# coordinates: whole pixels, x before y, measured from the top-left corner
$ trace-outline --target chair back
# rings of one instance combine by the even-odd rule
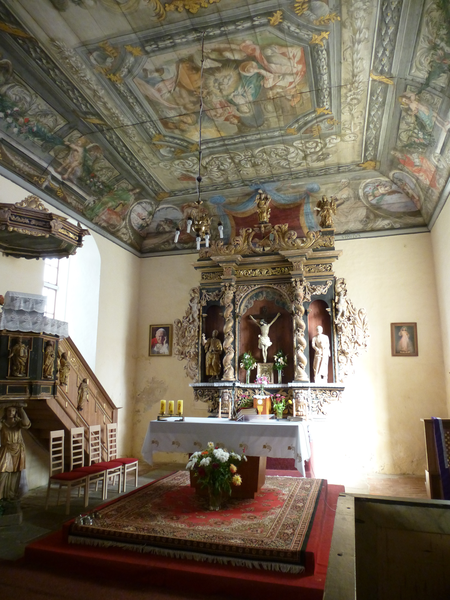
[[[107,459],[108,461],[116,459],[118,454],[117,447],[117,423],[106,423],[107,435]]]
[[[437,456],[442,488],[443,496],[443,500],[450,500],[450,473],[447,449],[446,438],[441,418],[432,417],[435,440],[436,452]]]
[[[71,464],[70,466],[71,470],[84,466],[84,427],[71,428]]]
[[[101,428],[100,424],[96,425],[91,425],[89,428],[89,465],[101,462],[102,459],[101,454]]]
[[[54,431],[50,431],[49,462],[49,475],[50,477],[56,474],[64,472],[64,438],[65,434],[64,430],[58,430]]]

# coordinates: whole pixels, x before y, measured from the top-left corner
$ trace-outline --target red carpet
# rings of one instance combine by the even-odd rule
[[[190,483],[189,472],[179,471],[143,487],[134,493],[95,511],[95,522],[90,524],[73,523],[70,528],[69,543],[108,547],[117,547],[164,556],[293,573],[302,573],[305,569],[305,550],[323,480],[284,476],[280,477],[267,476],[263,487],[254,499],[240,499],[228,498],[220,511],[208,511],[208,499],[198,495]]]
[[[70,522],[59,532],[50,535],[29,545],[26,549],[24,561],[28,564],[61,572],[68,569],[79,572],[87,571],[97,577],[115,580],[121,584],[131,580],[134,584],[154,586],[177,592],[205,594],[222,597],[227,596],[259,600],[272,599],[274,594],[283,596],[283,600],[296,599],[321,599],[323,594],[337,498],[345,489],[341,486],[328,486],[324,481],[306,551],[310,558],[306,575],[252,569],[144,554],[122,549],[72,545],[67,540]]]

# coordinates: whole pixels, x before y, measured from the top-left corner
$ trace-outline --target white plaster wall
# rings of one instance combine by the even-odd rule
[[[97,234],[93,233],[101,258],[99,312],[97,337],[96,376],[118,408],[120,407],[118,419],[118,450],[124,455],[131,455],[133,446],[132,425],[135,391],[134,382],[138,353],[137,333],[143,325],[138,318],[138,311],[140,292],[140,259]]]
[[[336,243],[344,253],[335,266],[336,276],[346,278],[349,296],[356,307],[366,309],[371,337],[368,351],[355,361],[356,373],[347,383],[343,402],[330,408],[327,418],[310,423],[314,447],[315,476],[327,478],[331,483],[357,484],[371,473],[398,474],[402,473],[423,474],[425,467],[425,450],[421,418],[437,415],[446,415],[446,398],[444,386],[444,367],[431,238],[430,233],[379,238],[354,240]],[[195,255],[146,259],[141,262],[141,295],[139,309],[139,355],[136,379],[136,400],[134,433],[135,453],[139,451],[150,419],[155,418],[158,412],[160,399],[184,399],[186,415],[206,414],[205,410],[193,404],[193,395],[183,369],[185,362],[178,362],[176,358],[148,357],[149,324],[167,324],[184,315],[189,299],[189,290],[198,284],[198,276],[192,266],[196,259]],[[403,321],[418,323],[419,357],[402,358],[391,356],[390,323]],[[165,454],[163,460],[171,460]]]
[[[139,309],[138,359],[136,365],[136,398],[133,429],[134,454],[141,457],[141,449],[149,421],[156,418],[159,411],[159,403],[161,399],[172,400],[184,399],[185,415],[208,416],[204,406],[194,405],[192,389],[188,387],[191,380],[186,377],[184,367],[186,361],[179,361],[176,356],[167,357],[161,356],[148,357],[150,325],[162,324],[173,324],[174,320],[184,316],[189,302],[189,290],[199,285],[199,275],[191,265],[198,259],[196,254],[167,257],[141,259],[141,287]],[[177,455],[164,456],[155,458],[168,462],[178,459]]]
[[[449,235],[450,227],[450,204],[447,202],[440,214],[432,230],[431,235],[434,257],[440,315],[440,327],[443,343],[443,353],[445,368],[445,379],[447,403],[447,413],[432,416],[448,417],[450,413],[450,305],[449,301],[450,297],[450,265],[449,261],[450,251],[450,239]]]
[[[423,475],[425,467],[425,450],[422,417],[445,416],[447,411],[441,333],[431,239],[431,234],[416,234],[336,243],[337,248],[343,250],[343,255],[335,265],[336,276],[346,278],[348,294],[357,309],[366,308],[371,337],[368,351],[356,360],[356,375],[348,380],[343,402],[331,408],[326,422],[313,424],[316,477],[326,477],[330,483],[343,483],[349,486],[364,478],[367,473],[401,474],[406,473]],[[417,322],[419,357],[391,357],[390,323],[403,322]]]
[[[58,281],[59,285],[55,315],[56,319],[67,321],[69,325],[69,335],[91,368],[95,373],[96,359],[96,336],[91,333],[96,332],[98,326],[99,304],[101,261],[100,253],[93,235],[84,236],[83,245],[75,254],[65,259],[60,260]]]

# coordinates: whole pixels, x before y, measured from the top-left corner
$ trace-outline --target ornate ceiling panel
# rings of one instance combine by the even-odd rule
[[[255,199],[260,188],[272,196],[271,223],[287,223],[301,235],[318,228],[316,205],[322,195],[335,196],[338,208],[335,223],[337,236],[354,236],[428,230],[449,194],[450,152],[450,100],[449,96],[450,10],[447,0],[287,0],[258,2],[237,0],[52,0],[6,0],[0,3],[0,169],[8,177],[21,181],[36,194],[141,256],[194,250],[195,236],[186,233],[185,221],[195,207],[199,152],[200,96],[202,100],[202,211],[224,226],[225,239],[258,221]],[[183,232],[175,245],[174,230],[180,225]]]

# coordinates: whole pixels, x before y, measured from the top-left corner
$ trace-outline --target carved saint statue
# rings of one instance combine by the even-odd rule
[[[22,377],[27,375],[28,348],[23,342],[20,336],[10,350],[10,353],[8,357],[10,362],[10,375],[17,377]]]
[[[315,352],[313,365],[314,377],[315,382],[321,381],[328,382],[328,362],[330,355],[330,345],[328,336],[323,333],[323,328],[319,325],[317,328],[317,335],[312,340],[312,346]]]
[[[268,223],[270,218],[270,214],[271,210],[270,210],[269,206],[271,199],[269,195],[265,193],[261,190],[259,190],[256,200],[257,207],[259,220],[260,223]]]
[[[53,376],[54,366],[55,352],[53,344],[50,340],[46,342],[44,354],[43,375],[44,378],[52,378]]]
[[[263,363],[267,362],[267,352],[268,348],[272,345],[272,343],[269,337],[269,329],[275,322],[282,313],[278,313],[274,319],[268,324],[263,318],[258,322],[254,317],[250,315],[250,319],[260,327],[261,332],[258,336],[258,348],[262,350],[263,358]]]
[[[67,354],[63,352],[60,357],[59,362],[59,385],[68,385],[68,378],[70,370],[70,366],[69,361]]]
[[[315,210],[319,211],[320,221],[320,228],[334,228],[333,217],[336,213],[336,200],[333,196],[330,200],[324,195],[321,200],[316,204]]]
[[[89,394],[88,379],[84,378],[78,388],[77,407],[78,411],[82,411],[84,407],[85,402],[88,400]]]
[[[223,348],[219,339],[217,339],[218,331],[214,330],[211,338],[207,339],[204,333],[202,335],[202,344],[206,353],[206,360],[205,369],[206,375],[213,379],[218,379],[221,371],[221,364],[220,359]]]
[[[0,453],[0,498],[4,500],[14,501],[19,498],[19,489],[21,472],[25,467],[25,447],[22,436],[22,429],[28,429],[31,424],[23,408],[17,408],[14,406],[8,406],[5,410],[4,415],[0,421],[0,438],[1,442]]]

